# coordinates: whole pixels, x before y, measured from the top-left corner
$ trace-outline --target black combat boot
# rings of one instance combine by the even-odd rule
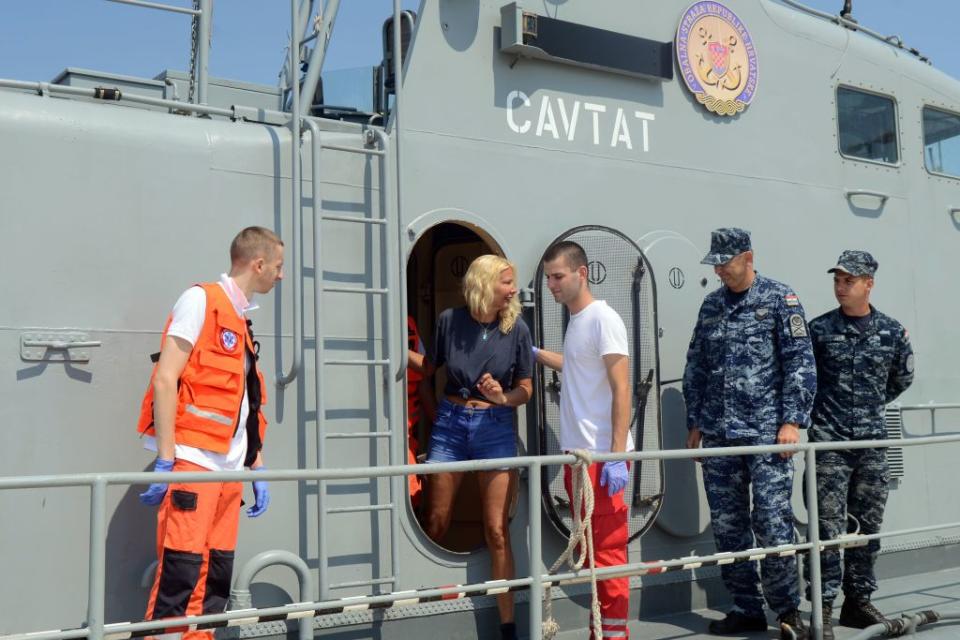
[[[835,639],[832,622],[832,603],[823,603],[822,608],[822,636],[823,640],[833,640]],[[813,625],[813,617],[811,613],[811,628]]]
[[[709,632],[716,635],[730,635],[753,631],[763,631],[767,629],[768,625],[766,619],[762,617],[747,616],[736,611],[732,611],[727,613],[724,619],[711,621],[708,626]]]
[[[869,597],[861,597],[849,596],[845,598],[842,606],[839,620],[839,624],[843,626],[861,629],[877,624],[883,623],[887,621],[881,612],[870,602]]]
[[[809,631],[802,621],[799,610],[795,609],[779,616],[777,620],[780,622],[781,636],[781,640],[808,640],[809,636]]]

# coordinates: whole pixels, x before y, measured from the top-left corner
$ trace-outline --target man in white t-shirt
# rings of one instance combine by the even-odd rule
[[[560,396],[560,445],[566,451],[581,449],[602,453],[633,451],[634,445],[629,429],[631,402],[629,387],[629,354],[627,333],[622,318],[603,301],[594,299],[588,286],[587,257],[582,247],[572,241],[563,241],[550,246],[544,257],[544,271],[548,286],[556,301],[566,306],[570,314],[562,354],[534,348],[535,358],[540,364],[563,371],[563,384]],[[630,474],[627,462],[592,463],[589,471],[595,494],[595,505],[592,519],[593,543],[597,567],[627,564],[628,510],[622,496]],[[629,578],[607,579],[598,583],[603,637],[628,638]],[[564,469],[566,490],[571,493],[571,468]]]
[[[157,453],[154,472],[185,472],[263,470],[262,444],[267,423],[260,409],[266,402],[264,381],[256,362],[258,353],[245,314],[257,307],[250,302],[254,293],[267,294],[282,277],[283,243],[273,231],[260,227],[247,227],[235,237],[230,247],[231,269],[216,282],[197,285],[184,292],[175,305],[163,333],[159,357],[141,407],[138,431],[143,435],[146,448]],[[241,500],[242,484],[235,482],[189,483],[170,478],[153,483],[139,498],[147,505],[159,505],[157,538],[158,566],[145,616],[147,620],[224,612],[229,595]],[[247,510],[248,517],[258,517],[268,508],[269,494],[266,481],[255,481],[255,505]],[[184,633],[183,638],[213,638],[210,631]]]

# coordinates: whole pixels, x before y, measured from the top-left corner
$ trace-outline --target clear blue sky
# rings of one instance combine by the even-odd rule
[[[0,16],[0,77],[27,80],[50,80],[67,65],[151,78],[165,68],[186,70],[188,64],[189,17],[98,0],[0,0],[3,10]],[[210,75],[275,85],[289,31],[289,0],[214,0],[214,30]],[[960,79],[960,57],[955,36],[960,20],[960,0],[854,0],[855,15],[862,24],[884,33],[901,35],[907,43],[931,58],[937,67]],[[392,0],[343,0],[326,69],[334,69],[377,64],[380,59],[380,27],[383,19],[391,12]],[[843,0],[805,0],[808,5],[834,13],[840,10]],[[661,0],[638,0],[656,11]],[[163,0],[179,6],[191,6],[190,0]],[[420,0],[404,0],[404,6],[416,8]],[[540,0],[527,0],[533,7]]]

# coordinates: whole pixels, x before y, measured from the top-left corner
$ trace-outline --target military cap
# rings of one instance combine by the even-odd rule
[[[844,250],[837,261],[837,265],[826,272],[833,273],[837,271],[842,271],[854,276],[873,276],[878,268],[878,263],[871,254],[865,251],[855,250]]]
[[[722,265],[738,255],[752,249],[749,231],[738,228],[720,228],[712,231],[710,251],[701,261],[702,264],[717,265]]]

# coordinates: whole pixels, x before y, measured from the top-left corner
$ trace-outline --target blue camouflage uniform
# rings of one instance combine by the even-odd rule
[[[885,438],[884,407],[909,387],[913,380],[914,360],[908,334],[900,323],[870,306],[870,316],[861,319],[861,326],[836,308],[810,322],[819,383],[809,436],[810,441],[826,442]],[[858,449],[846,451],[826,451],[817,453],[818,501],[821,539],[834,539],[847,532],[847,513],[859,522],[861,534],[879,533],[888,494],[889,472],[885,449]],[[871,541],[868,546],[846,549],[842,568],[839,549],[828,549],[821,554],[823,602],[832,603],[842,587],[847,598],[867,599],[877,588],[874,567],[880,541]],[[845,251],[834,269],[855,275],[873,275],[878,265],[870,254],[860,251]]]
[[[757,274],[753,284],[742,298],[730,305],[726,286],[712,292],[704,299],[689,348],[683,384],[688,427],[701,429],[703,447],[763,445],[775,444],[780,427],[786,423],[807,427],[816,387],[816,369],[802,306],[793,291],[785,285]],[[793,461],[777,454],[705,458],[702,462],[704,481],[717,548],[722,552],[794,543],[792,503]],[[752,618],[763,618],[763,595],[778,616],[799,608],[798,575],[795,557],[765,557],[759,578],[756,561],[721,566],[722,578],[734,601],[733,610]],[[716,250],[717,235],[704,263],[723,263],[732,256]],[[750,484],[753,488],[753,511],[750,507]]]

